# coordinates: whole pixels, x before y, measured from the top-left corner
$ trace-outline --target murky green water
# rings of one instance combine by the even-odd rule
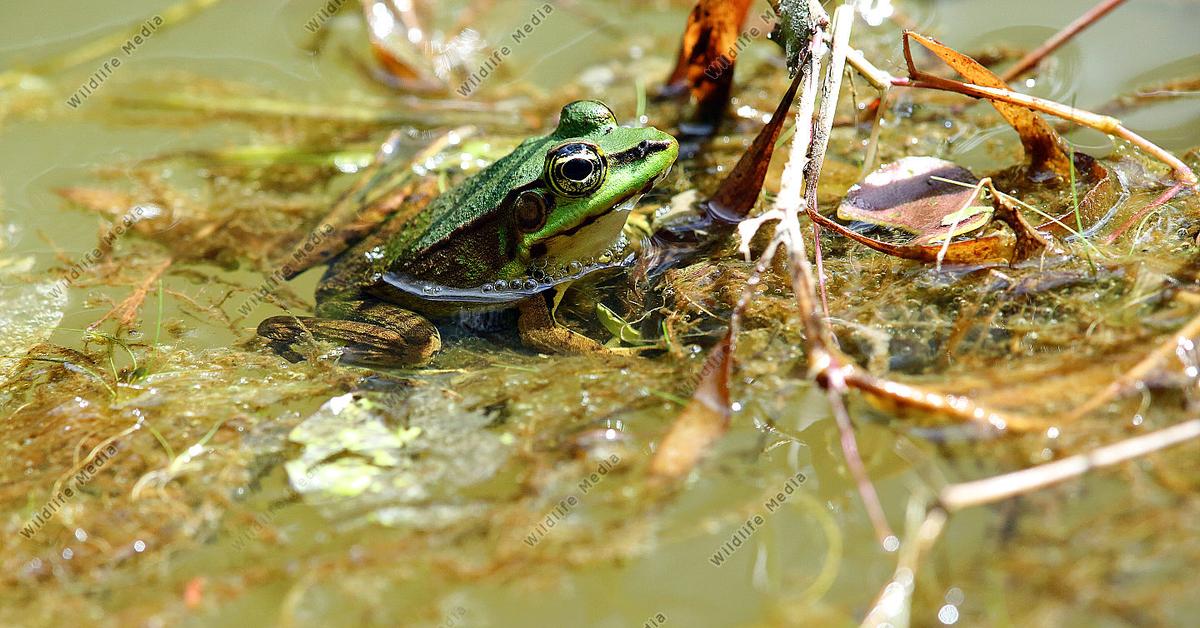
[[[402,114],[425,119],[434,131],[482,117],[448,107],[425,113],[365,77],[361,23],[347,5],[317,56],[305,27],[322,3],[224,0],[177,26],[154,32],[76,108],[66,102],[112,54],[0,87],[0,287],[50,311],[42,323],[4,330],[21,353],[40,341],[92,354],[96,374],[29,365],[4,386],[0,483],[0,625],[109,625],[734,626],[855,625],[894,572],[897,555],[880,549],[848,473],[825,397],[804,377],[802,339],[780,280],[742,341],[733,430],[684,486],[666,495],[644,489],[643,467],[687,395],[711,337],[689,339],[679,355],[613,360],[536,356],[507,336],[455,334],[430,371],[376,374],[330,365],[290,365],[250,342],[258,319],[281,311],[268,303],[237,313],[264,278],[268,253],[308,225],[350,180],[326,168],[258,170],[178,154],[260,144],[370,153]],[[918,573],[912,625],[1186,625],[1197,616],[1197,449],[1192,446],[1042,493],[956,514]],[[1123,304],[1168,301],[1157,275],[1119,289],[1097,284],[995,306],[1044,334],[1013,341],[1008,356],[976,337],[977,354],[934,360],[971,285],[834,241],[827,250],[845,323],[838,330],[851,353],[869,358],[870,337],[851,323],[883,328],[915,358],[891,368],[912,375],[977,375],[994,365],[1029,387],[986,379],[1003,406],[1022,406],[1041,360],[1076,354],[1085,363],[1058,375],[1104,368],[1122,346],[1153,343],[1187,318],[1166,306],[1149,313]],[[480,123],[489,142],[506,146],[574,97],[602,97],[626,120],[634,119],[640,80],[651,89],[672,67],[689,2],[563,2],[470,101],[507,100]],[[1012,470],[1092,447],[1187,414],[1187,396],[1173,383],[1146,405],[1115,405],[1095,420],[1046,435],[971,441],[913,425],[855,401],[859,446],[895,530],[902,531],[910,499],[922,504],[941,484]],[[1126,5],[1057,54],[1030,92],[1089,109],[1146,84],[1200,73],[1195,2],[1157,0]],[[0,69],[20,71],[166,11],[167,2],[70,2],[44,6],[10,2],[0,22]],[[1029,48],[1083,11],[1091,2],[970,2],[897,3],[919,28],[968,53],[1001,44]],[[893,125],[884,158],[926,149],[986,172],[1010,163],[1015,136],[978,106],[960,126],[935,134]],[[94,265],[57,301],[30,296],[87,254],[131,198],[165,212]],[[1124,115],[1127,125],[1178,154],[1200,144],[1200,103],[1194,95]],[[663,205],[689,186],[711,190],[758,128],[743,118],[697,162],[684,163],[647,203]],[[144,100],[182,94],[226,105],[252,96],[364,114],[368,121],[293,115],[205,114],[145,106]],[[773,43],[749,47],[738,70],[737,104],[769,112],[784,85]],[[122,447],[31,539],[20,533],[92,448],[110,438]],[[83,342],[80,332],[140,286],[147,291],[126,350]],[[1164,216],[1127,248],[1179,234],[1179,244],[1153,249],[1159,272],[1194,259],[1195,220],[1182,210]],[[477,28],[485,40],[503,40],[542,3],[482,1]],[[860,25],[854,39],[883,67],[901,68],[897,29]],[[889,124],[940,124],[947,111],[901,97]],[[852,170],[865,130],[840,129],[830,158]],[[282,302],[303,310],[320,271],[309,271],[283,291]],[[62,188],[125,193],[87,209],[63,200]],[[308,457],[352,461],[347,480],[293,464]],[[1104,156],[1112,145],[1102,134],[1070,134],[1080,149]],[[650,104],[650,123],[666,128],[679,118],[673,104]],[[468,2],[436,3],[435,24],[445,29]],[[414,131],[401,145],[411,155],[432,135]],[[1142,318],[1150,331],[1115,337]],[[746,267],[727,261],[721,276],[741,276]],[[336,434],[306,441],[295,427]],[[568,314],[586,323],[586,306]]]

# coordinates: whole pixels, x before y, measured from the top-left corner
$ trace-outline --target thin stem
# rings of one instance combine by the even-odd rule
[[[870,479],[858,453],[853,427],[843,399],[848,389],[842,374],[843,365],[835,349],[836,345],[829,327],[818,313],[816,283],[799,225],[800,212],[809,213],[809,208],[802,192],[801,183],[815,191],[816,180],[808,178],[810,161],[822,162],[826,143],[819,138],[825,127],[814,128],[812,122],[816,109],[816,77],[819,60],[819,42],[814,37],[806,66],[801,71],[806,73],[799,108],[796,115],[797,128],[774,209],[781,215],[772,243],[787,245],[792,288],[805,329],[810,371],[826,390],[839,431],[843,452],[880,543],[886,547],[894,537]],[[835,15],[834,22],[846,22],[845,13],[853,10],[843,4]],[[847,26],[841,31],[834,31],[834,39],[848,37]],[[765,252],[759,264],[769,263],[770,259]],[[772,246],[768,252],[772,254],[778,249]]]
[[[817,212],[817,189],[823,163],[823,156],[827,151],[844,74],[850,35],[853,27],[854,7],[849,5],[841,5],[835,10],[832,21],[832,44],[829,63],[821,87],[821,100],[811,152],[814,157],[805,165],[804,174],[806,206],[808,212]],[[813,221],[814,252],[822,311],[827,322],[830,316],[827,294],[827,288],[820,239],[820,225]]]
[[[1179,424],[1098,448],[1088,453],[1073,456],[1057,461],[1014,472],[974,481],[955,484],[945,487],[939,494],[939,504],[949,512],[961,510],[965,508],[992,503],[1011,497],[1047,487],[1082,475],[1094,469],[1110,466],[1139,457],[1195,439],[1200,438],[1200,419],[1192,419]]]
[[[1000,77],[1004,82],[1008,83],[1023,75],[1034,68],[1047,56],[1051,54],[1077,34],[1093,24],[1126,0],[1103,0],[1051,37],[1039,47],[1026,55],[1006,71]]]
[[[163,306],[164,302],[163,297],[163,285],[161,277],[158,282],[157,301],[157,318],[155,331],[154,344],[155,350],[159,349],[160,336],[163,318]]]
[[[1111,244],[1117,240],[1121,235],[1133,225],[1138,222],[1152,211],[1160,207],[1170,200],[1183,189],[1184,183],[1178,183],[1165,191],[1153,201],[1138,211],[1125,222],[1105,238],[1104,243]]]
[[[891,77],[892,86],[931,89],[954,92],[969,96],[1014,104],[1062,118],[1126,140],[1168,165],[1173,170],[1178,181],[1188,187],[1196,186],[1200,181],[1194,172],[1176,156],[1123,126],[1120,120],[1064,105],[1056,102],[1003,89],[987,87],[943,78],[918,72],[911,78]]]

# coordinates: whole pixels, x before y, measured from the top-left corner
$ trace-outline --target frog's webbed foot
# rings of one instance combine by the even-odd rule
[[[524,345],[541,352],[563,354],[611,354],[612,350],[593,339],[562,326],[553,320],[546,299],[539,295],[525,300],[518,304],[519,313],[518,324],[519,335]]]
[[[438,329],[423,317],[388,303],[369,301],[346,301],[327,304],[319,309],[319,313],[328,313],[334,317],[311,317],[277,316],[263,320],[258,326],[257,333],[269,340],[273,349],[289,360],[297,361],[302,357],[291,347],[297,343],[313,338],[331,342],[342,348],[342,361],[355,364],[389,367],[420,366],[428,363],[442,345]]]

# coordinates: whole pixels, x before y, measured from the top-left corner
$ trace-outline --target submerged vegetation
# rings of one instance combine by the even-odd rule
[[[144,21],[17,61],[0,75],[0,133],[28,124],[80,124],[80,136],[131,138],[130,152],[94,158],[32,183],[39,193],[14,200],[11,178],[0,192],[0,324],[0,504],[0,625],[272,623],[282,625],[936,625],[1183,624],[1197,612],[1200,351],[1198,149],[1146,138],[1129,119],[1163,101],[1194,96],[1196,67],[1156,60],[1173,72],[1088,107],[1033,88],[1061,71],[1054,57],[1093,24],[1131,19],[1110,0],[1093,7],[1042,46],[939,30],[923,2],[623,2],[316,2],[292,16],[295,47],[260,54],[320,68],[306,97],[256,73],[183,72],[151,53],[209,22],[240,19],[234,3],[186,0],[149,17],[156,30],[125,54],[121,45]],[[682,144],[678,163],[633,209],[619,247],[572,271],[584,281],[539,283],[529,290],[561,289],[551,317],[611,350],[587,355],[543,355],[522,346],[513,318],[441,326],[441,350],[425,368],[363,369],[325,341],[298,342],[284,360],[254,330],[268,316],[310,315],[321,266],[394,216],[400,224],[531,136],[544,133],[567,101],[602,98],[624,124],[669,130]],[[77,105],[60,102],[98,67],[111,68]],[[601,43],[563,64],[579,33]]]

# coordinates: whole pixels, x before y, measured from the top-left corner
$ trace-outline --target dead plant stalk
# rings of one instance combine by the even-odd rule
[[[954,92],[967,96],[1012,104],[1067,120],[1125,140],[1164,163],[1173,170],[1177,180],[1186,187],[1198,187],[1200,179],[1182,160],[1145,138],[1123,126],[1120,120],[1114,117],[1098,114],[1045,99],[1007,90],[972,84],[927,74],[917,69],[908,50],[906,41],[905,55],[909,65],[910,77],[896,77],[872,64],[860,51],[854,50],[847,55],[848,62],[874,86],[885,91],[893,86]]]
[[[829,52],[824,43],[825,34],[818,28],[810,42],[806,62],[799,70],[804,74],[791,149],[782,178],[781,188],[773,209],[741,230],[744,244],[749,242],[753,232],[768,220],[778,219],[771,242],[760,257],[753,274],[743,290],[731,318],[730,335],[735,338],[745,308],[761,278],[781,246],[787,248],[790,270],[790,280],[805,330],[810,374],[825,390],[838,426],[843,453],[881,544],[888,548],[890,539],[895,539],[858,451],[852,423],[844,398],[848,388],[844,373],[854,370],[842,358],[825,319],[817,309],[817,285],[801,231],[799,213],[811,211],[804,192],[815,195],[816,182],[828,143],[838,92],[830,83],[840,81],[853,20],[853,6],[842,5],[835,11],[831,38],[834,43],[829,71],[820,87],[816,79],[822,58]],[[816,128],[813,124],[819,87],[825,96]],[[819,4],[813,3],[814,16],[822,15]]]

